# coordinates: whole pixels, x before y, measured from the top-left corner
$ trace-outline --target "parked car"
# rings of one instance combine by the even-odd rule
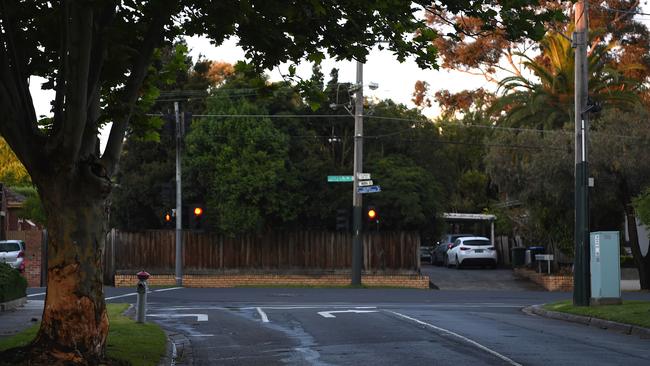
[[[438,242],[432,251],[431,258],[432,264],[443,265],[445,261],[447,250],[451,248],[456,239],[463,237],[467,237],[476,236],[473,234],[445,234]]]
[[[24,262],[26,246],[24,242],[19,240],[5,240],[0,242],[0,263],[5,263],[9,264],[12,268],[17,269],[22,273],[25,269],[25,262]]]
[[[492,268],[496,268],[497,264],[497,251],[488,238],[484,237],[464,237],[462,238],[458,238],[447,252],[447,260],[446,265],[449,267],[454,265],[459,269],[465,265],[474,265],[489,266]]]

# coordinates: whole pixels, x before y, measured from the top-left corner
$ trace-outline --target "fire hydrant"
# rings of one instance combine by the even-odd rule
[[[151,275],[143,270],[137,274],[139,281],[137,285],[137,298],[136,321],[139,323],[145,323],[146,319],[146,307],[148,286],[147,285],[147,281],[150,276]]]

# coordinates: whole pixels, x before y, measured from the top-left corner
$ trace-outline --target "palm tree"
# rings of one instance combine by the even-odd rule
[[[499,82],[499,90],[503,90],[503,95],[493,106],[492,111],[505,111],[504,123],[514,126],[523,126],[541,129],[559,129],[572,120],[574,104],[574,51],[569,40],[559,33],[551,32],[540,43],[541,55],[532,58],[524,54],[517,54],[525,60],[523,64],[536,78],[531,79],[518,75],[505,78]],[[589,68],[589,97],[600,102],[606,107],[628,107],[639,103],[638,89],[642,83],[624,76],[625,71],[644,68],[638,64],[612,67],[610,53],[615,45],[611,44],[607,46],[601,46],[594,50],[588,58]]]

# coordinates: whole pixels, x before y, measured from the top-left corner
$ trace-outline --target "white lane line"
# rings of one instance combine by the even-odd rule
[[[425,322],[394,311],[386,310],[391,313],[403,318],[431,328],[441,332],[458,338],[476,347],[493,355],[514,366],[524,366],[511,359],[485,346],[484,346],[473,340],[451,331]]]
[[[130,293],[122,295],[121,295],[110,297],[105,298],[105,300],[110,300],[120,298],[132,296],[134,296],[138,294],[134,292],[135,293]]]
[[[146,316],[156,317],[175,318],[192,317],[196,317],[198,322],[201,322],[208,321],[208,315],[206,314],[146,314]]]
[[[263,322],[268,323],[269,321],[269,320],[266,313],[259,307],[256,308],[256,309],[259,314],[260,315]]]
[[[27,295],[27,297],[32,297],[44,295],[46,294],[44,291],[43,293],[39,293]]]
[[[172,288],[167,288],[155,290],[152,292],[161,292],[175,290],[184,288],[182,287],[174,287]]]

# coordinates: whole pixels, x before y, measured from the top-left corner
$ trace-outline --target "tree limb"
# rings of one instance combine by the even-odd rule
[[[43,145],[44,139],[36,125],[36,116],[27,80],[29,76],[26,72],[26,61],[16,44],[16,32],[20,31],[16,26],[11,16],[15,10],[7,5],[5,0],[1,0],[0,5],[0,73],[0,106],[5,113],[0,124],[0,131],[13,150],[27,168],[43,164]]]
[[[122,148],[127,127],[139,96],[140,89],[145,78],[154,51],[161,41],[165,25],[170,19],[173,12],[173,7],[168,0],[163,8],[154,14],[148,26],[140,48],[140,51],[132,69],[123,92],[122,102],[128,109],[124,116],[114,121],[110,133],[106,148],[101,160],[106,169],[108,176],[112,176],[117,167]]]
[[[86,123],[87,110],[89,73],[92,47],[92,34],[94,19],[94,12],[92,7],[86,4],[80,4],[76,2],[71,4],[70,13],[65,26],[67,35],[66,40],[65,55],[67,67],[64,73],[65,83],[65,108],[63,112],[60,138],[57,142],[57,152],[61,162],[71,168],[77,160]],[[75,65],[74,69],[70,66]]]

